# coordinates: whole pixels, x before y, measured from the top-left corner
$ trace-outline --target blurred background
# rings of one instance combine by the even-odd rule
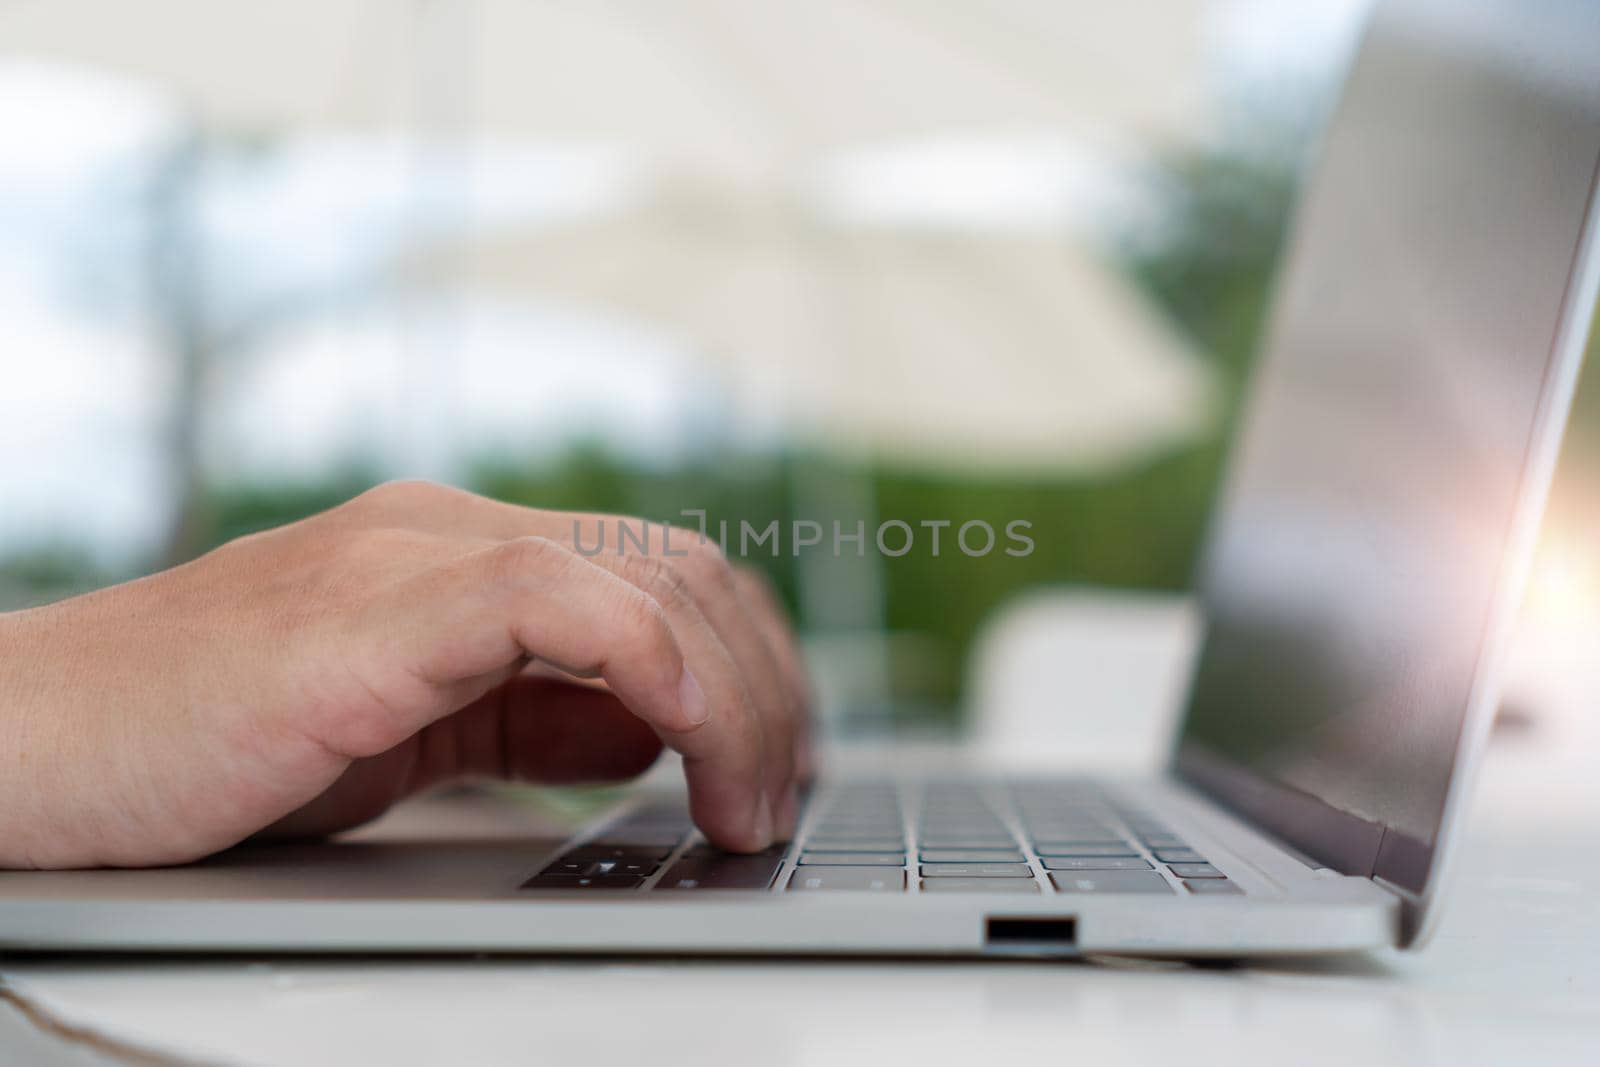
[[[1022,590],[1065,585],[1176,592],[1188,586],[1299,178],[1362,22],[1367,0],[1148,0],[1144,3],[658,0],[292,0],[250,5],[188,0],[0,0],[0,611],[45,602],[185,560],[231,537],[311,513],[392,477],[428,477],[536,507],[616,510],[677,522],[686,508],[729,523],[948,521],[1031,522],[1031,555],[930,553],[926,539],[898,559],[757,546],[747,558],[770,573],[791,603],[848,731],[942,729],[957,724],[975,634]],[[1600,458],[1600,394],[1588,376],[1528,608],[1536,646],[1590,657],[1600,611],[1593,467]]]

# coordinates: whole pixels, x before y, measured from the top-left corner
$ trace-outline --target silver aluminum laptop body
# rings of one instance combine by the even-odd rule
[[[623,810],[568,842],[516,838],[346,843],[236,850],[194,866],[164,870],[0,873],[0,949],[643,952],[810,954],[1079,954],[1253,955],[1416,945],[1429,928],[1498,690],[1497,680],[1600,283],[1600,227],[1594,207],[1600,131],[1600,7],[1581,2],[1402,0],[1376,11],[1300,207],[1265,349],[1206,559],[1203,589],[1209,628],[1170,774],[1148,782],[1008,781],[878,766],[875,785],[846,770],[816,791],[794,848],[731,862],[697,845],[671,799],[641,793]]]

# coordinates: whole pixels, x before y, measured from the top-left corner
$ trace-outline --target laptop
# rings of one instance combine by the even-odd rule
[[[195,865],[161,870],[0,873],[0,950],[466,951],[987,956],[1109,954],[1230,957],[1420,946],[1436,917],[1476,758],[1495,714],[1501,667],[1599,288],[1600,6],[1578,0],[1396,0],[1375,9],[1304,190],[1201,577],[1206,633],[1167,772],[1145,780],[970,772],[883,759],[816,784],[794,840],[757,855],[722,854],[698,837],[675,790],[642,790],[567,841],[513,837],[242,847]],[[1095,715],[1061,691],[1060,715]]]

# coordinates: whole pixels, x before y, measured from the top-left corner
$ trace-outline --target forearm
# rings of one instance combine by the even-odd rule
[[[60,746],[49,734],[52,720],[60,717],[50,706],[52,683],[47,674],[53,668],[43,651],[44,633],[50,626],[50,608],[38,608],[0,614],[0,868],[47,866],[49,854],[48,839],[57,832],[58,811],[50,800],[51,782],[61,783],[63,768],[59,767]]]
[[[189,663],[224,664],[219,641],[176,640],[153,619],[145,590],[135,583],[33,609],[0,615],[0,868],[120,866],[181,862],[218,849],[249,833],[251,815],[228,820],[221,816],[254,797],[247,758],[252,748],[236,733],[216,729],[231,717],[244,721],[237,688],[203,689]]]

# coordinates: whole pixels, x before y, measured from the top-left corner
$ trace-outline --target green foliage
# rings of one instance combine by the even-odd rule
[[[965,481],[880,471],[876,479],[880,516],[916,523],[922,518],[950,518],[957,523],[980,519],[1002,534],[1008,521],[1026,519],[1035,547],[1029,556],[1014,557],[999,551],[968,558],[953,544],[953,531],[947,532],[938,559],[921,550],[885,562],[888,625],[891,629],[917,631],[935,639],[946,666],[944,699],[954,698],[972,638],[983,621],[1009,599],[1030,588],[1055,583],[1152,589],[1182,589],[1189,579],[1201,540],[1221,448],[1216,442],[1161,459],[1137,471],[1103,480]]]
[[[352,468],[315,482],[238,484],[214,487],[208,493],[205,507],[210,520],[205,545],[207,550],[230,540],[298,520],[332,507],[357,495],[381,481],[380,477],[358,468]]]
[[[0,610],[20,608],[79,594],[118,580],[121,576],[109,573],[85,553],[67,544],[63,544],[22,551],[0,560]]]
[[[1286,230],[1297,181],[1290,149],[1278,153],[1243,156],[1215,150],[1200,150],[1175,156],[1167,165],[1161,180],[1168,221],[1155,240],[1130,241],[1123,258],[1132,275],[1214,361],[1235,395],[1249,372],[1270,295],[1270,283]]]

